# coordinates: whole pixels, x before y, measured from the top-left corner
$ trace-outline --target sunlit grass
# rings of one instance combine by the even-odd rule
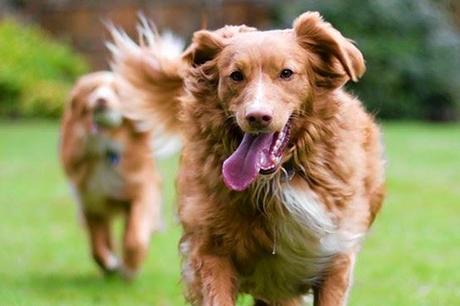
[[[145,305],[166,306],[184,305],[179,276],[179,261],[177,247],[180,231],[174,212],[174,180],[177,158],[168,159],[160,164],[164,178],[166,230],[153,238],[149,257],[140,276],[135,282],[128,284],[117,278],[103,279],[90,259],[85,235],[76,218],[76,211],[57,160],[58,129],[56,122],[2,122],[0,124],[0,274],[0,305]],[[350,305],[387,306],[460,305],[460,221],[460,126],[392,123],[385,124],[385,138],[389,163],[388,170],[388,197],[383,210],[371,232],[358,259],[354,288]]]

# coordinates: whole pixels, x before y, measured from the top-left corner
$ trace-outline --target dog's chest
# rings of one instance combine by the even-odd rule
[[[335,232],[334,226],[322,204],[318,202],[313,194],[286,188],[281,198],[284,205],[289,213],[285,217],[274,218],[271,225],[274,233],[273,254],[265,254],[254,263],[252,273],[242,276],[240,280],[242,290],[264,299],[276,300],[285,297],[304,293],[318,277],[328,263],[332,255],[339,251],[341,243],[337,232]]]
[[[244,292],[250,293],[258,297],[273,300],[282,299],[286,297],[305,293],[314,281],[319,277],[321,272],[329,260],[331,254],[322,249],[321,241],[307,233],[297,225],[289,224],[284,224],[282,229],[277,230],[272,252],[263,255],[259,260],[254,263],[253,270],[249,275],[244,275],[241,279],[241,287]]]
[[[96,153],[98,157],[90,169],[84,190],[83,197],[86,209],[95,211],[104,210],[106,199],[123,200],[124,198],[124,187],[125,183],[120,170],[120,164],[122,156],[122,145],[115,141],[106,138],[102,138],[97,142]]]

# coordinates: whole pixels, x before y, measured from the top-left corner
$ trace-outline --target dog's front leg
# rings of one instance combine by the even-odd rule
[[[299,306],[303,305],[303,298],[301,297],[297,297],[295,298],[287,299],[285,300],[271,303],[267,303],[256,299],[254,303],[254,306]]]
[[[147,186],[142,188],[138,194],[137,198],[132,201],[127,217],[124,235],[123,248],[123,274],[127,279],[131,279],[135,277],[139,269],[147,254],[151,235],[154,230],[158,230],[161,226],[161,199],[159,186]]]
[[[113,246],[110,228],[110,219],[106,216],[94,215],[85,211],[83,215],[84,216],[89,236],[92,255],[95,261],[98,265],[105,273],[110,274],[114,272],[118,269],[118,261],[113,252]]]
[[[348,294],[352,283],[352,277],[356,253],[350,253],[348,254],[342,254],[335,257],[328,268],[322,280],[318,286],[314,288],[314,306],[343,306],[347,305]]]
[[[206,255],[202,257],[199,273],[201,279],[203,302],[203,306],[234,306],[237,294],[236,277],[234,268],[229,258],[225,257],[210,255]]]

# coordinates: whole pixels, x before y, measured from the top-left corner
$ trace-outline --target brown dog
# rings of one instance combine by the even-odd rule
[[[184,232],[181,242],[181,250],[184,258],[183,277],[187,287],[187,298],[194,305],[234,305],[238,293],[250,293],[259,305],[301,305],[305,294],[313,291],[315,305],[328,306],[345,305],[352,280],[353,266],[362,241],[381,205],[384,193],[384,164],[379,129],[358,100],[344,91],[343,86],[349,80],[357,81],[366,70],[361,52],[317,13],[308,12],[296,18],[291,29],[261,32],[247,26],[227,26],[214,32],[203,30],[195,33],[192,44],[185,52],[182,59],[170,60],[157,55],[154,41],[146,48],[134,47],[132,41],[113,33],[117,49],[114,66],[117,72],[135,85],[143,98],[132,102],[140,116],[161,118],[182,134],[184,143],[178,180],[180,217]]]
[[[103,271],[109,273],[121,269],[125,277],[132,278],[138,270],[147,253],[151,232],[161,225],[160,212],[161,204],[160,179],[155,168],[151,147],[151,132],[139,132],[134,123],[122,114],[123,93],[127,90],[127,85],[110,72],[97,72],[82,77],[74,87],[63,117],[61,133],[60,156],[63,166],[77,197],[88,232],[93,258]],[[110,229],[113,216],[118,213],[124,214],[126,220],[123,241],[123,260],[121,266],[115,254]]]

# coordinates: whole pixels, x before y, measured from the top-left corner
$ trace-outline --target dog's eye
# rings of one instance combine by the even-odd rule
[[[288,79],[295,73],[291,70],[289,69],[283,69],[280,74],[280,77],[283,79]]]
[[[230,76],[231,79],[236,82],[240,82],[244,80],[244,74],[243,76],[242,72],[238,71],[235,71],[231,73]]]

